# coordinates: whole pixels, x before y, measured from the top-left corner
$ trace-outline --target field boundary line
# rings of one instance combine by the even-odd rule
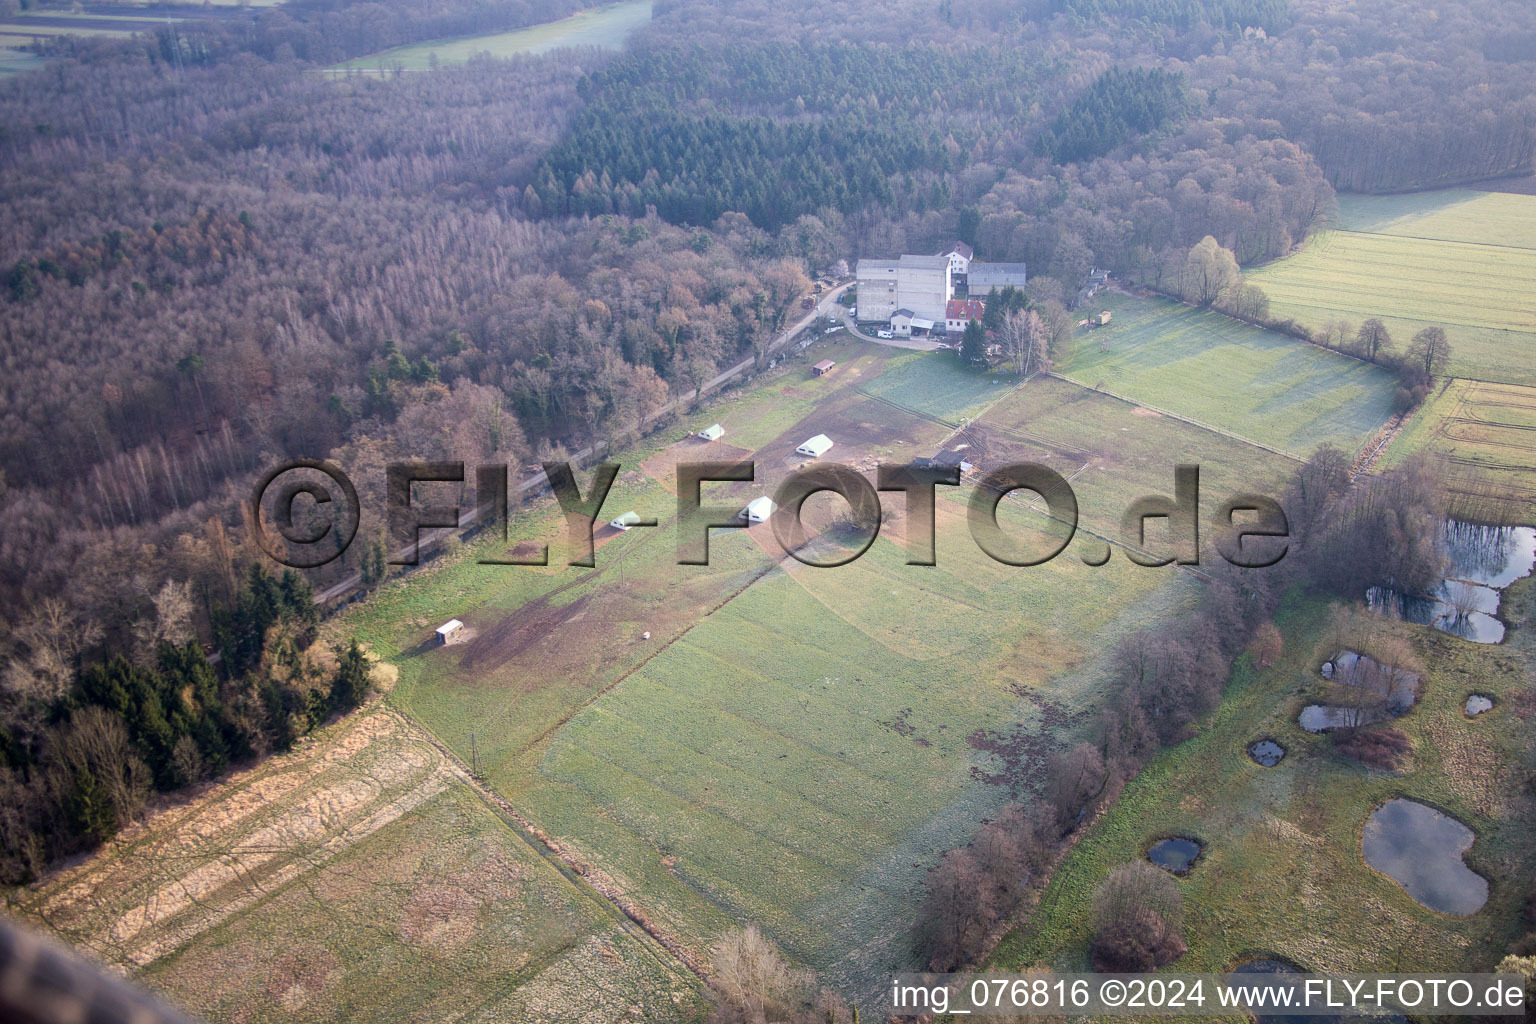
[[[1264,450],[1296,462],[1305,462],[1303,458],[1297,454],[1267,445],[1189,417],[1141,402],[1106,388],[1092,386],[1068,376],[1058,371],[1048,371],[1050,375],[1087,391],[1103,394],[1128,404],[1142,408],[1238,442]]]
[[[461,758],[425,725],[401,709],[391,706],[391,710],[419,732],[471,780],[473,789],[529,836],[535,837],[545,851],[607,903],[658,943],[701,980],[707,982],[708,976],[694,951],[653,923],[640,905],[629,898],[615,881],[569,850],[563,843],[517,809],[491,786],[472,774]],[[519,748],[512,756],[521,756],[545,741],[582,711],[592,705],[689,633],[703,621],[781,565],[774,560],[720,600],[693,623],[666,642]]]
[[[517,838],[552,866],[579,891],[614,914],[627,934],[633,935],[637,927],[646,939],[659,945],[698,980],[707,983],[709,979],[695,952],[651,921],[642,907],[628,898],[620,887],[606,873],[594,868],[512,805],[509,801],[473,772],[453,750],[426,726],[398,709],[389,709],[447,759],[454,775],[462,777],[471,791],[489,807]],[[647,941],[640,943],[650,955],[655,956]],[[676,973],[661,957],[655,958],[672,973]]]
[[[884,396],[878,395],[866,390],[864,386],[860,385],[853,388],[856,393],[870,400],[890,407],[929,422],[946,427],[952,430],[957,428],[957,424],[906,405]]]
[[[775,559],[768,565],[756,572],[744,583],[701,614],[698,619],[674,636],[659,645],[650,653],[612,681],[590,695],[581,703],[544,730],[518,748],[513,756],[521,756],[536,747],[569,722],[579,713],[589,707],[684,637],[700,624],[744,592],[775,569],[781,567],[781,559]]]
[[[1536,247],[1504,244],[1491,242],[1478,242],[1460,239],[1455,239],[1377,231],[1371,231],[1348,228],[1336,228],[1335,230],[1351,234],[1380,237],[1399,238],[1446,244],[1519,251],[1536,251]]]

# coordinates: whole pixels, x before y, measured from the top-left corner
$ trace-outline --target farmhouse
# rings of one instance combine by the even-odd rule
[[[827,359],[816,363],[812,368],[812,372],[813,376],[822,376],[828,373],[836,364],[833,360]]]
[[[985,303],[979,299],[951,299],[947,305],[946,316],[946,330],[951,333],[963,332],[969,320],[982,320],[985,312]]]
[[[750,523],[757,523],[766,521],[776,509],[774,502],[767,496],[759,496],[738,513],[738,517],[744,519]]]
[[[457,619],[451,619],[436,629],[436,635],[439,645],[446,645],[461,635],[463,628],[463,623]]]
[[[960,241],[956,241],[938,255],[949,259],[952,279],[958,279],[955,283],[963,283],[968,273],[974,254],[972,247]]]
[[[902,337],[911,337],[915,333],[921,335],[932,331],[935,325],[934,320],[916,315],[912,310],[906,309],[896,310],[890,321],[892,330],[895,336]]]
[[[718,422],[700,431],[697,436],[706,441],[713,441],[718,440],[723,436],[724,432],[723,428]]]
[[[796,449],[796,453],[810,457],[819,457],[835,445],[825,434],[819,434],[809,439]]]
[[[1025,263],[977,263],[971,264],[968,276],[968,294],[976,296],[984,296],[994,288],[999,289],[1009,286],[1019,289],[1024,288],[1027,277]]]
[[[636,511],[630,510],[608,524],[613,528],[620,531],[626,531],[641,522],[641,518]]]
[[[935,321],[942,320],[946,304],[953,294],[950,258],[942,255],[928,256],[903,255],[896,261],[860,260],[857,265],[858,304],[861,322],[888,322],[898,310],[907,309],[919,317]]]

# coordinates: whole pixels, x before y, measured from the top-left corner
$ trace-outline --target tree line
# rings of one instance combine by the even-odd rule
[[[1376,364],[1395,373],[1399,381],[1395,396],[1398,411],[1411,410],[1426,398],[1436,377],[1442,377],[1452,357],[1453,347],[1445,329],[1438,325],[1425,326],[1400,346],[1380,318],[1367,318],[1357,326],[1344,319],[1333,319],[1320,328],[1311,328],[1270,315],[1269,300],[1261,286],[1243,281],[1235,254],[1208,235],[1185,252],[1174,251],[1148,256],[1150,262],[1134,270],[1140,282],[1192,304],[1207,308]]]

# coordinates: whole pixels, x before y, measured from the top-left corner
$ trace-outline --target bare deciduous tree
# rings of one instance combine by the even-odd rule
[[[1005,354],[1013,362],[1015,373],[1025,376],[1048,370],[1051,363],[1049,353],[1049,335],[1045,324],[1038,312],[1032,309],[1012,313],[1005,318],[999,335]]]

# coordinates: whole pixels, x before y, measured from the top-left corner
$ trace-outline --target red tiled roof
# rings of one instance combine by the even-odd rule
[[[986,304],[980,299],[950,299],[947,304],[946,318],[952,320],[980,320],[983,316]]]

